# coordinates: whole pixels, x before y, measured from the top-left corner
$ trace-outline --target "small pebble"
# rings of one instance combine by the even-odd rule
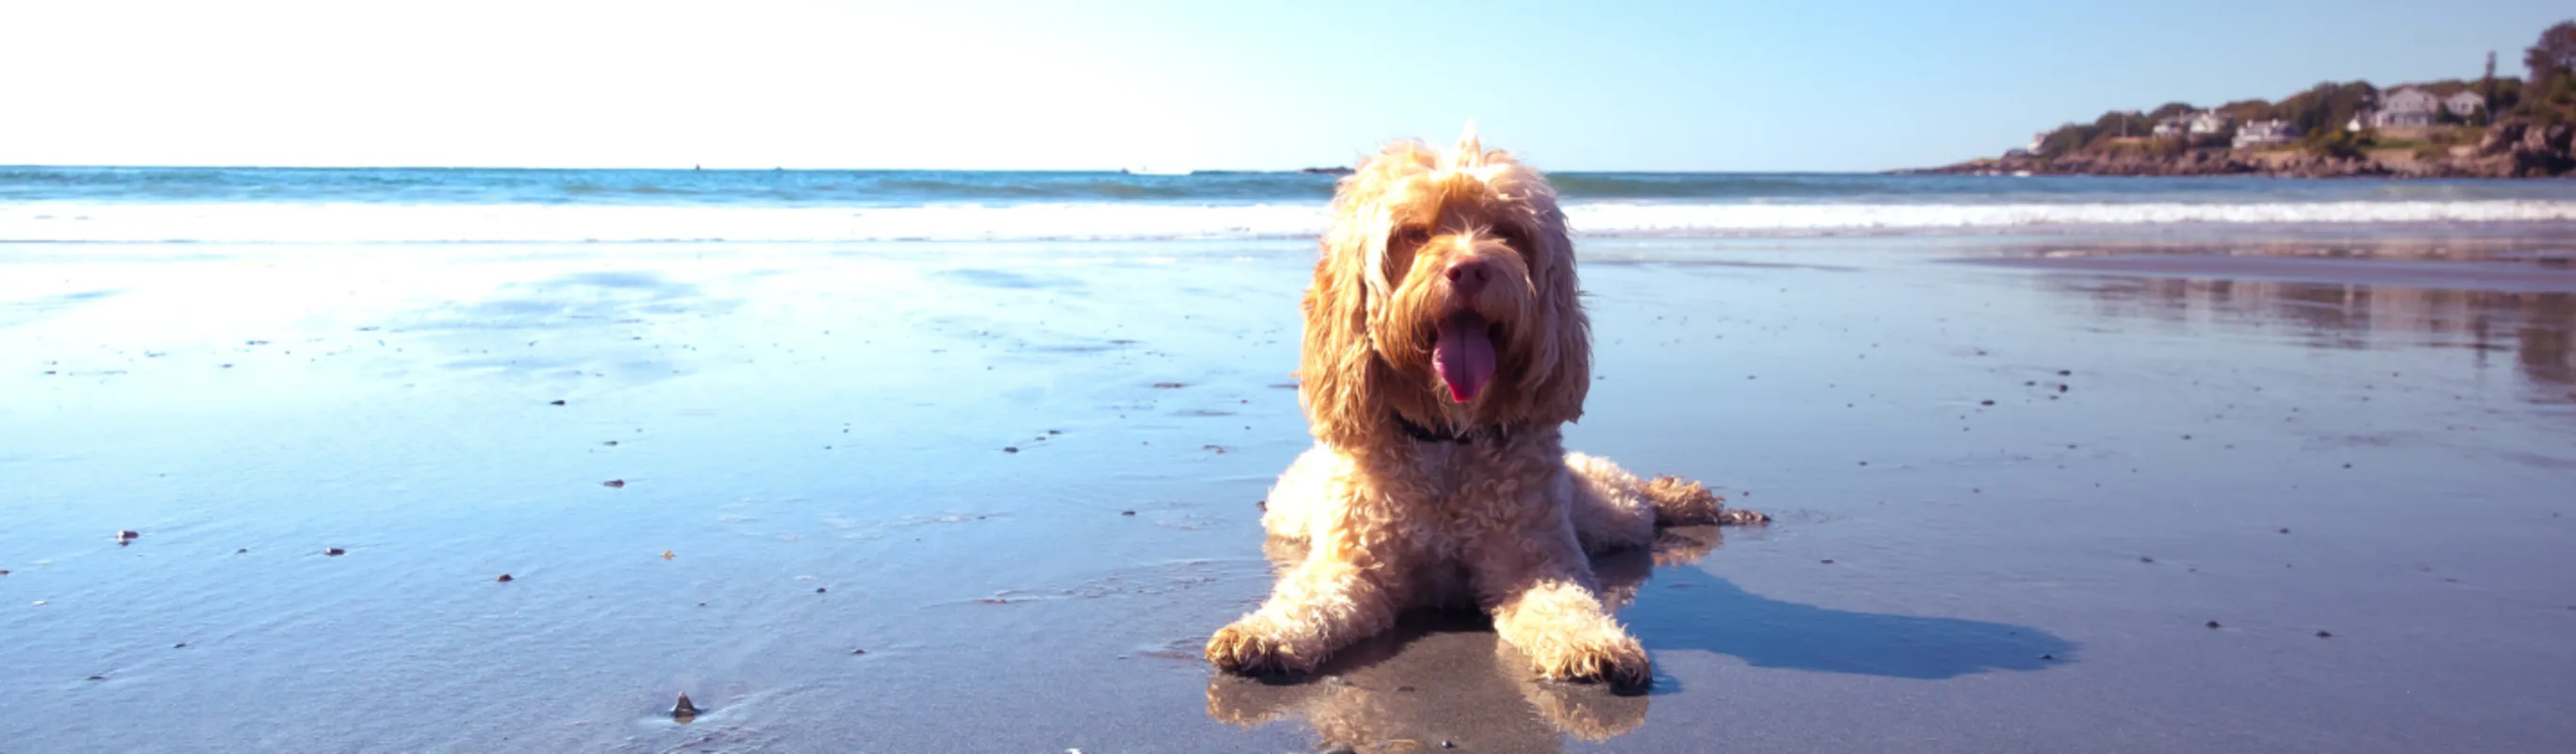
[[[336,557],[344,555],[346,551],[342,548],[336,547],[329,547],[324,550],[324,555]]]
[[[500,575],[496,579],[497,582],[505,583],[514,581],[514,577],[510,574],[505,573]]]

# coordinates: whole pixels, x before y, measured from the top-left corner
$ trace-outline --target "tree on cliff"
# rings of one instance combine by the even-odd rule
[[[2283,100],[2273,107],[2273,116],[2292,122],[2300,131],[2311,133],[2343,128],[2356,112],[2374,102],[2377,97],[2377,89],[2363,80],[2344,83],[2325,82]]]
[[[2526,50],[2525,64],[2531,75],[2532,80],[2536,81],[2576,70],[2576,21],[2566,21],[2552,26],[2543,32],[2537,44]]]
[[[2099,134],[2099,129],[2091,125],[2069,123],[2050,132],[2041,139],[2040,154],[2047,157],[2057,157],[2073,153],[2083,148]]]
[[[2576,21],[2567,21],[2555,25],[2544,31],[2535,45],[2526,50],[2525,63],[2530,75],[2516,109],[2519,114],[2542,124],[2558,124],[2576,122]]]

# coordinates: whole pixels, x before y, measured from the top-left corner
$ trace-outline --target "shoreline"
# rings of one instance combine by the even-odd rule
[[[2304,144],[2245,147],[2187,147],[2178,141],[2129,137],[2060,155],[2014,154],[1935,167],[1891,171],[1899,175],[1969,174],[1974,175],[2078,175],[2188,177],[2217,176],[2296,178],[2449,179],[2537,180],[2576,179],[2576,127],[2509,122],[2465,132],[2475,144],[2427,139],[2462,139],[2460,131],[2409,131],[2398,143],[2449,145],[2408,148],[2373,148],[2378,131],[2344,135],[2340,154]]]

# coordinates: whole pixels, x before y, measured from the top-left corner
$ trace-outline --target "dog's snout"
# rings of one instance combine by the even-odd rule
[[[1458,295],[1465,296],[1472,296],[1481,291],[1493,276],[1492,265],[1482,260],[1463,260],[1451,264],[1446,268],[1445,275]]]

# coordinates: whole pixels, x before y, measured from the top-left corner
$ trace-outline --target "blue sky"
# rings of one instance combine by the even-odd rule
[[[1554,170],[1846,171],[1920,166],[1997,153],[2048,127],[2120,107],[2283,96],[2323,80],[2403,81],[2477,76],[2487,50],[2498,51],[2500,74],[2519,75],[2521,51],[2549,24],[2576,16],[2576,4],[2529,1],[1940,2],[1316,3],[990,1],[934,3],[794,2],[121,2],[0,4],[0,164],[129,164],[1111,169],[1131,166],[1262,169],[1344,164],[1391,136],[1451,137],[1472,117],[1489,141]]]

